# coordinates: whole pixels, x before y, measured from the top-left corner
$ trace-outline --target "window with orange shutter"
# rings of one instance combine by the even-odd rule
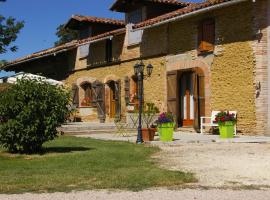
[[[199,26],[198,33],[198,42],[199,46],[198,47],[198,51],[201,53],[208,52],[212,52],[214,51],[215,37],[215,21],[212,19],[208,20],[204,20]]]

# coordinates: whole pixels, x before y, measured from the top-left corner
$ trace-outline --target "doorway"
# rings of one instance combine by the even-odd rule
[[[193,72],[185,72],[180,75],[179,85],[180,92],[179,90],[180,97],[179,95],[180,107],[180,113],[181,123],[183,127],[192,127],[194,123],[194,80],[193,76],[194,76]]]
[[[203,70],[198,67],[194,68],[177,70],[169,71],[167,73],[167,111],[171,113],[176,116],[176,121],[179,127],[187,126],[192,127],[198,132],[200,131],[200,117],[205,115],[205,110],[209,110],[209,96],[207,96],[207,103],[206,98],[205,92],[208,86],[206,88],[206,83],[208,84],[208,79],[205,75]]]
[[[108,84],[109,88],[109,117],[111,118],[115,118],[116,110],[116,90],[115,83],[114,81],[110,81]]]

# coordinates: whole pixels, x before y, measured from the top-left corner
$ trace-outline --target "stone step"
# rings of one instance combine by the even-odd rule
[[[196,133],[195,129],[192,127],[180,127],[175,130],[178,132],[191,133]]]
[[[113,123],[78,123],[67,123],[69,124],[65,124],[60,127],[59,130],[65,133],[68,132],[100,132],[98,131],[107,132],[114,131],[116,128],[115,124]]]
[[[115,134],[116,132],[116,130],[89,130],[87,131],[63,131],[65,135],[82,135],[97,134],[105,134],[103,133],[110,134]]]

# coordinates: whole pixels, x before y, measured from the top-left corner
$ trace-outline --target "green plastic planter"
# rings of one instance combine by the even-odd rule
[[[224,139],[233,138],[234,138],[234,122],[226,122],[223,124],[219,125],[220,138]]]
[[[158,126],[158,131],[160,139],[160,141],[164,142],[168,142],[173,141],[173,135],[175,124],[176,123],[164,123]]]

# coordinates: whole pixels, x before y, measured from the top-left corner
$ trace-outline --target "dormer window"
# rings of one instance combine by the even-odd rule
[[[129,23],[135,24],[141,22],[143,19],[142,15],[143,11],[142,13],[142,8],[140,8],[135,10],[134,10],[127,13],[126,16],[126,22]]]
[[[174,0],[115,0],[115,1],[111,7],[110,10],[118,12],[121,12],[126,14],[126,23],[130,23],[135,24],[164,14],[186,7],[190,5],[190,3],[182,1]]]
[[[199,24],[198,31],[198,49],[199,53],[209,53],[214,51],[215,43],[215,20],[213,19],[208,19],[203,21]]]
[[[92,34],[91,27],[88,27],[79,31],[79,35],[80,39],[84,39],[89,37],[93,35]]]

